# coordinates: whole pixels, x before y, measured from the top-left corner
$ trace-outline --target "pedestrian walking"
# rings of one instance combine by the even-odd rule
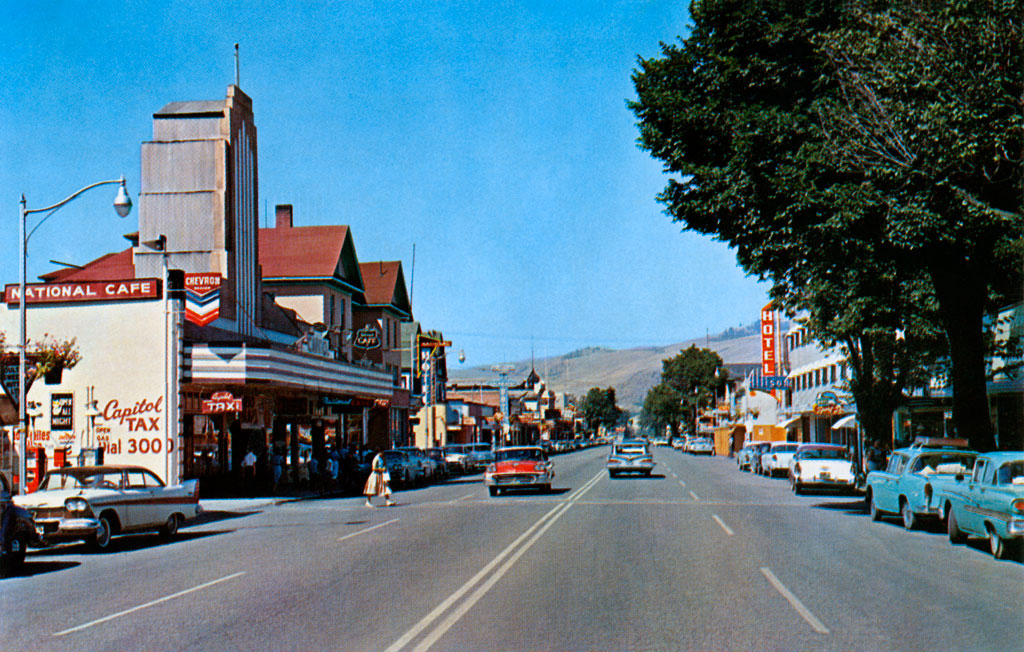
[[[368,478],[363,492],[366,497],[366,507],[375,507],[370,499],[374,496],[384,495],[385,499],[385,506],[391,506],[395,504],[391,499],[390,476],[385,461],[381,455],[377,454],[373,459],[371,465],[371,472]]]
[[[273,491],[274,495],[277,495],[281,478],[283,474],[284,458],[279,450],[275,450],[271,459],[271,466],[273,486]]]
[[[243,458],[241,463],[243,475],[243,489],[246,494],[250,496],[254,494],[255,484],[255,470],[257,459],[253,452],[250,448]]]

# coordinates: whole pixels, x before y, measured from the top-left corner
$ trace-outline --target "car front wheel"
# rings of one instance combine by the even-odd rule
[[[873,496],[874,495],[868,495],[868,506],[870,518],[873,521],[880,521],[882,518],[882,511],[878,508]]]
[[[901,504],[901,514],[903,525],[906,530],[913,530],[917,528],[919,524],[919,520],[918,518],[910,506],[908,501],[904,500]]]
[[[499,489],[496,487],[489,487],[489,492],[492,497],[495,496],[499,495]]]
[[[113,529],[111,518],[108,514],[102,514],[99,519],[99,526],[91,542],[92,547],[98,550],[104,551],[109,548]]]
[[[967,538],[965,534],[959,527],[954,514],[951,508],[947,508],[947,530],[950,542],[954,544],[964,543]]]

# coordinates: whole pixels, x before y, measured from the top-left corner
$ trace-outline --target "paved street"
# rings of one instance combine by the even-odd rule
[[[953,547],[939,530],[907,532],[895,522],[871,523],[854,498],[819,495],[794,497],[783,479],[770,480],[738,472],[731,458],[694,458],[668,448],[657,448],[655,478],[609,478],[604,470],[605,446],[555,457],[555,491],[548,495],[522,494],[490,498],[478,475],[420,489],[397,492],[398,507],[367,510],[360,498],[210,503],[215,509],[169,544],[153,536],[122,537],[108,554],[91,554],[79,545],[31,553],[23,576],[0,581],[0,636],[5,649],[58,650],[778,650],[1010,650],[1022,647],[1024,565],[993,560],[981,542]]]

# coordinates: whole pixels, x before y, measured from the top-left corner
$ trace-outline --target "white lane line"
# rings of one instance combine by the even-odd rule
[[[469,499],[474,497],[476,495],[474,494],[468,494],[456,499],[456,501],[460,501]]]
[[[760,570],[774,587],[791,605],[798,613],[816,632],[826,635],[830,633],[823,623],[813,615],[793,593],[789,591],[767,567],[761,567]]]
[[[400,519],[396,518],[385,522],[348,534],[337,539],[340,542],[348,539],[371,531],[385,526],[389,524],[394,523]]]
[[[569,496],[565,501],[561,502],[544,515],[464,584],[436,607],[383,652],[397,652],[407,645],[411,640],[435,621],[449,608],[484,577],[518,546],[546,522],[560,513],[560,510],[568,509],[571,499],[575,496],[582,495],[579,490]],[[580,489],[587,489],[595,484],[606,473],[603,469]]]
[[[698,495],[696,494],[691,490],[690,489],[689,493],[692,498],[696,501],[699,501],[700,499]]]
[[[53,633],[52,636],[59,637],[91,627],[135,612],[188,594],[240,576],[246,573],[242,571],[184,590],[132,608],[65,630]]]
[[[505,563],[450,614],[442,621],[414,648],[412,652],[426,652],[487,593],[530,547],[565,513],[571,508],[573,502],[567,502],[562,510],[554,516],[508,559]],[[581,496],[597,483],[591,480],[575,497]]]
[[[718,523],[728,536],[734,536],[734,531],[726,525],[722,519],[718,515],[712,514],[712,518]]]
[[[686,485],[684,481],[680,480],[679,481],[680,486],[685,487]]]

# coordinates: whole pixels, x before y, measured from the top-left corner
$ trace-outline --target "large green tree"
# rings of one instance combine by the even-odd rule
[[[580,410],[583,418],[584,428],[589,432],[594,432],[602,425],[608,428],[616,426],[624,413],[617,404],[615,389],[611,387],[604,389],[593,387],[587,393],[580,405]]]
[[[672,389],[681,398],[681,409],[688,417],[686,421],[686,429],[696,435],[696,418],[701,408],[713,405],[715,397],[723,391],[728,378],[728,373],[721,358],[715,351],[708,349],[698,349],[696,345],[692,345],[675,356],[662,361],[662,384]]]
[[[675,437],[679,432],[679,426],[683,416],[682,396],[668,384],[660,383],[649,390],[645,398],[642,410],[642,417],[645,424],[654,430],[657,435],[663,435],[666,427],[670,429],[671,436]]]
[[[987,173],[1013,177],[1009,185],[1020,184],[1020,86],[1019,43],[992,48],[974,47],[991,36],[973,38],[969,29],[953,30],[962,50],[979,53],[973,66],[980,69],[995,58],[1007,73],[988,87],[956,91],[976,110],[956,112],[959,122],[949,122],[940,82],[949,71],[920,81],[919,99],[901,109],[906,143],[930,139],[932,130],[955,124],[977,148],[952,153],[946,163],[956,167],[959,154],[1000,163],[962,168],[979,172],[946,195],[962,197],[941,219],[922,217],[939,206],[905,190],[911,178],[921,188],[945,187],[937,166],[926,166],[882,183],[870,165],[854,165],[871,141],[857,120],[872,104],[857,97],[881,98],[915,79],[911,71],[868,96],[854,91],[874,87],[858,74],[882,28],[869,17],[885,14],[907,34],[913,21],[927,15],[942,23],[980,19],[985,2],[940,3],[922,3],[901,14],[902,3],[762,0],[710,0],[692,3],[693,33],[677,45],[663,44],[662,57],[642,60],[633,78],[639,99],[631,105],[639,120],[641,146],[663,161],[672,178],[659,197],[670,215],[688,228],[715,236],[736,248],[738,260],[747,271],[774,282],[773,294],[790,308],[812,310],[812,333],[846,343],[855,369],[853,389],[861,408],[885,411],[914,373],[915,349],[932,351],[926,316],[930,306],[940,309],[952,363],[958,428],[980,449],[992,446],[985,399],[984,356],[965,334],[982,337],[982,310],[999,277],[1020,280],[1019,264],[1008,263],[1019,253],[1020,206],[1005,193],[982,191]],[[973,307],[944,290],[934,261],[952,256],[950,238],[938,238],[946,225],[977,243],[987,243],[995,273],[977,271],[986,249],[971,245],[972,270],[951,263],[961,294],[975,296]],[[984,31],[1011,36],[1017,1],[1002,3]],[[913,55],[894,45],[886,50],[886,63],[896,70]],[[915,38],[937,38],[937,31],[918,30]],[[897,310],[883,309],[895,297]]]

